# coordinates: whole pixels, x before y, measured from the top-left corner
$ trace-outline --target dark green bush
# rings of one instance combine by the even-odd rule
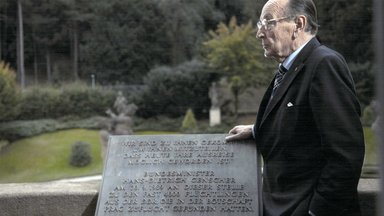
[[[115,93],[111,91],[100,88],[102,87],[91,88],[85,85],[70,85],[63,88],[62,92],[61,101],[62,105],[60,109],[63,116],[64,115],[75,115],[81,117],[88,117],[96,115],[105,115],[105,111],[112,106],[114,101],[116,97]]]
[[[0,123],[0,140],[3,139],[10,141],[14,141],[21,138],[33,136],[48,132],[52,132],[58,130],[77,128],[96,129],[100,129],[103,122],[106,122],[106,117],[94,116],[94,117],[83,119],[79,119],[63,118],[55,120],[53,119],[25,120],[12,121]]]
[[[17,111],[17,105],[19,101],[20,97],[20,93],[19,90],[16,85],[15,72],[8,66],[10,65],[3,63],[5,62],[0,61],[0,121],[12,119],[16,113]]]
[[[138,105],[139,109],[137,113],[139,116],[147,118],[159,115],[164,115],[170,117],[179,117],[184,116],[185,112],[188,108],[192,108],[197,118],[202,115],[209,109],[210,103],[208,92],[210,84],[210,75],[204,63],[194,60],[195,61],[187,62],[174,68],[168,67],[158,67],[150,71],[144,81],[146,87],[139,96],[135,98],[135,103]]]
[[[163,131],[179,131],[180,127],[180,122],[182,121],[182,117],[176,118],[170,118],[166,116],[162,116],[158,115],[160,116],[155,116],[151,118],[145,118],[135,117],[134,122],[134,131]]]
[[[182,127],[180,128],[184,131],[192,131],[192,132],[197,129],[197,122],[196,120],[193,112],[192,109],[188,109],[182,122]]]
[[[49,132],[57,130],[57,126],[54,122],[53,120],[49,120],[45,119],[46,120],[32,121],[17,121],[7,122],[0,124],[0,137],[7,140],[12,141],[25,137],[28,137],[39,134],[43,132]]]
[[[66,116],[72,116],[82,118],[86,118],[91,116],[104,115],[106,110],[112,106],[116,95],[113,91],[103,89],[100,87],[93,88],[81,83],[74,83],[58,88],[50,87],[50,86],[35,88],[30,88],[23,92],[23,96],[20,105],[20,111],[18,117],[19,120],[28,120],[48,118],[58,118]]]
[[[90,144],[84,142],[78,141],[72,145],[70,157],[70,165],[77,167],[82,167],[86,166],[91,163],[92,160]]]
[[[21,101],[20,106],[19,120],[41,119],[50,118],[54,118],[58,116],[57,109],[61,106],[60,99],[60,94],[61,94],[60,90],[49,87],[35,87],[29,88],[23,92]]]
[[[348,63],[349,67],[350,67],[351,73],[355,82],[357,95],[360,102],[363,106],[369,105],[369,103],[373,100],[375,91],[374,85],[375,87],[374,72],[375,70],[373,65],[369,62],[364,63],[364,64],[359,63],[355,63],[351,62],[353,63]]]

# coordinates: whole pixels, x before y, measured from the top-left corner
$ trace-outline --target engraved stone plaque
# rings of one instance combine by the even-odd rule
[[[111,136],[109,140],[108,150],[96,212],[98,216],[104,215],[157,216],[193,216],[197,215],[208,216],[256,216],[261,215],[261,197],[259,200],[260,183],[260,162],[254,141],[225,142],[225,134],[195,134],[189,135]]]

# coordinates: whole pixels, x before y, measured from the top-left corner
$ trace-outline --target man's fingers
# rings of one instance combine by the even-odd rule
[[[237,132],[236,133],[237,129],[236,127],[233,128],[227,133],[232,134],[236,134]]]
[[[235,135],[230,135],[225,137],[225,140],[228,142],[236,140],[236,138],[237,134],[233,134]]]
[[[230,130],[228,135],[225,139],[227,140],[225,141],[233,141],[237,140],[246,139],[250,138],[252,134],[252,125],[239,125],[237,126],[236,126]]]

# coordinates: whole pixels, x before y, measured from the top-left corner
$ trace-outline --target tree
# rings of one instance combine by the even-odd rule
[[[57,79],[89,79],[91,74],[95,74],[100,83],[111,83],[117,80],[128,83],[141,83],[143,78],[151,68],[161,65],[176,65],[194,58],[199,57],[202,42],[205,38],[207,30],[215,28],[220,20],[227,24],[232,16],[236,16],[240,23],[247,23],[250,19],[254,23],[258,20],[262,6],[267,1],[241,0],[196,0],[192,1],[182,0],[112,0],[108,1],[102,0],[87,1],[83,0],[19,0],[22,4],[23,10],[25,67],[27,75],[33,68],[36,80],[41,77],[39,69],[45,66],[48,80]],[[350,0],[341,0],[335,1],[317,0],[320,27],[319,35],[324,44],[336,49],[345,56],[348,62],[364,63],[371,61],[373,55],[372,48],[372,1]],[[0,5],[0,58],[10,63],[12,68],[17,68],[17,28],[18,22],[17,1],[9,0],[1,0]],[[55,73],[55,68],[58,68],[59,76]]]
[[[349,68],[350,66],[351,73],[355,82],[356,90],[357,95],[362,106],[366,106],[370,104],[374,98],[375,92],[375,88],[374,71],[377,71],[374,67],[370,62],[367,62],[363,64],[359,63],[349,63]]]
[[[267,0],[258,1],[250,0],[242,0],[244,1],[243,10],[243,14],[246,18],[246,20],[252,20],[253,23],[256,23],[259,19],[263,6],[267,1]]]
[[[164,15],[165,32],[170,44],[170,53],[172,62],[172,65],[177,65],[185,61],[191,60],[197,53],[198,44],[200,43],[206,29],[205,24],[209,25],[209,23],[215,23],[215,24],[224,18],[222,14],[215,9],[213,0],[196,0],[192,1],[180,0],[161,0],[159,3],[159,7]]]
[[[166,38],[165,34],[164,19],[155,2],[151,0],[136,0],[122,1],[118,0],[106,1],[100,0],[95,9],[96,17],[90,21],[90,31],[83,35],[80,47],[82,68],[84,72],[83,76],[89,77],[94,73],[98,81],[102,83],[120,82],[131,83],[142,83],[142,77],[154,66],[168,64],[170,60],[168,51],[169,43]]]
[[[16,82],[16,73],[10,68],[9,64],[7,64],[2,61],[0,61],[0,121],[12,119],[13,115],[17,112],[17,105],[20,99],[20,93],[17,87]]]
[[[73,76],[74,80],[79,80],[79,49],[81,37],[81,32],[88,30],[88,26],[87,23],[91,22],[96,17],[94,9],[96,4],[95,2],[91,3],[85,0],[60,0],[68,9],[63,12],[67,16],[66,23],[68,29],[71,45],[70,44],[71,49],[72,67]]]
[[[246,87],[243,83],[243,82],[240,76],[235,75],[231,77],[230,78],[229,83],[231,92],[234,94],[235,99],[234,103],[235,107],[235,114],[237,117],[238,113],[238,107],[239,97],[240,93],[244,91],[246,88]]]
[[[334,1],[320,0],[316,2],[318,10],[318,16],[320,27],[318,34],[323,43],[333,48],[345,56],[347,62],[365,63],[373,58],[372,35],[372,1],[350,0],[342,0]]]
[[[66,41],[68,37],[67,30],[65,26],[65,22],[66,18],[64,12],[63,12],[66,8],[62,2],[54,0],[36,0],[28,2],[28,21],[26,22],[31,30],[32,33],[31,38],[31,43],[36,47],[43,49],[46,65],[46,77],[49,84],[54,80],[53,73],[54,64],[52,64],[52,52],[58,47],[61,49],[67,45]],[[37,56],[38,54],[36,48],[33,49],[35,50],[34,55]]]
[[[230,21],[232,17],[237,17],[237,19],[241,22],[246,22],[248,21],[244,15],[243,11],[244,7],[244,0],[239,0],[235,1],[229,0],[217,0],[215,3],[216,7],[221,11],[222,11],[226,19],[222,20],[226,23]]]
[[[139,94],[135,100],[135,104],[138,104],[139,109],[137,114],[143,117],[151,117],[161,115],[165,115],[171,117],[178,117],[183,116],[188,108],[191,108],[197,117],[204,115],[204,111],[208,110],[210,102],[208,95],[208,91],[210,84],[210,75],[206,66],[203,62],[197,60],[193,60],[174,67],[163,66],[152,69],[147,75],[144,80],[146,88]]]
[[[220,23],[216,31],[209,31],[210,38],[203,43],[205,50],[204,56],[209,65],[218,73],[222,76],[229,78],[230,85],[236,99],[247,87],[256,87],[266,85],[271,79],[274,66],[271,61],[265,59],[263,55],[263,51],[259,41],[258,42],[255,36],[255,30],[252,26],[251,22],[245,25],[238,25],[235,17],[233,17],[229,23],[228,26],[222,23]],[[235,107],[238,107],[236,103]]]
[[[17,0],[17,14],[18,19],[17,42],[17,69],[20,82],[21,89],[25,88],[25,76],[24,57],[24,36],[23,13],[22,4],[21,0]]]

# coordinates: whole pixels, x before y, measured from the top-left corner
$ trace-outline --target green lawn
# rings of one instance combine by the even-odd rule
[[[101,161],[100,152],[101,148],[99,140],[98,131],[79,129],[68,130],[45,134],[17,141],[0,153],[0,182],[32,182],[49,180],[69,177],[98,174],[101,173],[103,165]],[[82,141],[91,144],[92,159],[92,163],[85,167],[79,168],[73,167],[69,165],[69,158],[71,151],[71,145],[77,141]]]
[[[372,165],[376,166],[378,164],[378,160],[377,155],[378,147],[376,143],[376,138],[373,131],[369,127],[365,127],[364,129],[365,141],[366,152],[365,165]]]
[[[15,142],[10,146],[4,149],[0,153],[0,183],[37,182],[65,178],[101,174],[103,167],[100,154],[101,148],[98,131],[81,129],[72,129],[45,134],[20,140]],[[82,141],[91,144],[92,158],[92,163],[85,167],[79,168],[73,167],[69,165],[69,159],[72,144],[78,141]],[[367,169],[369,173],[371,168],[377,166],[377,148],[374,134],[370,128],[364,128],[366,144],[366,152],[365,167],[370,167]],[[164,134],[169,132],[146,131],[135,133],[140,135],[155,134]]]
[[[366,150],[365,154],[364,167],[363,165],[362,176],[364,178],[377,178],[379,177],[378,170],[378,154],[377,156],[378,151],[378,147],[375,134],[374,133],[369,127],[365,127],[364,129],[365,141],[365,150]]]
[[[101,146],[98,131],[94,130],[76,129],[72,129],[45,134],[20,140],[15,142],[0,153],[0,183],[36,182],[72,177],[101,174],[103,167],[101,156]],[[69,165],[69,160],[72,144],[78,141],[82,141],[91,144],[92,163],[87,166],[79,168],[75,167]],[[163,134],[167,132],[144,131],[136,134]]]

